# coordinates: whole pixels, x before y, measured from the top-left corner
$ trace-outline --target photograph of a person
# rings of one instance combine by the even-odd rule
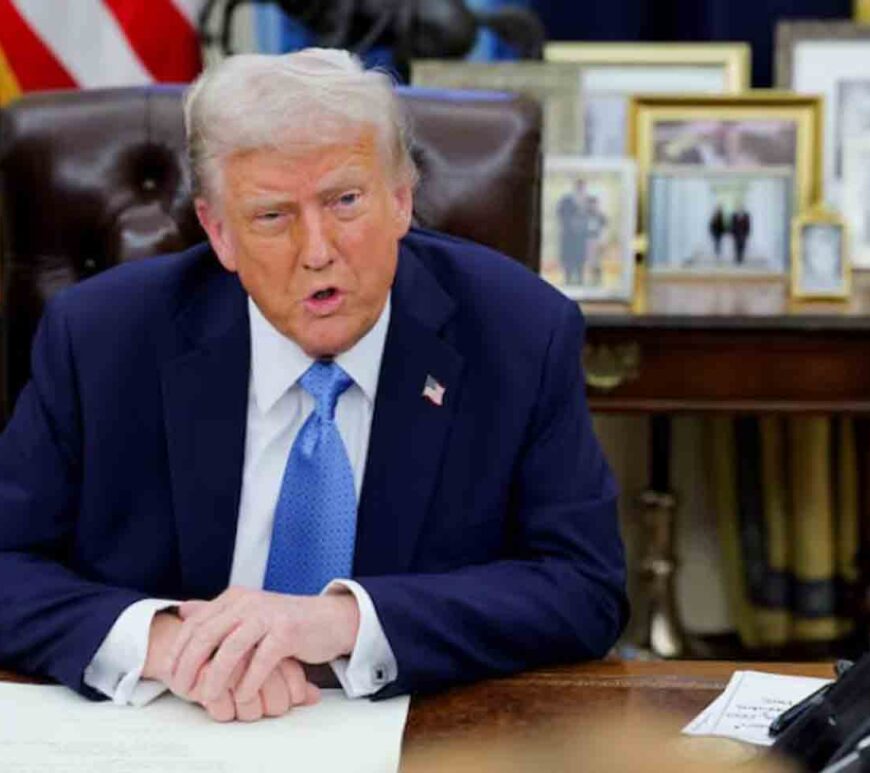
[[[720,168],[793,166],[796,160],[797,138],[797,126],[793,120],[670,120],[656,122],[653,131],[653,164],[687,165]]]
[[[789,232],[792,213],[792,176],[789,170],[763,170],[714,172],[666,167],[653,170],[650,180],[649,217],[650,231],[649,266],[654,271],[717,274],[743,273],[764,274],[783,274],[788,268]]]
[[[582,300],[631,300],[634,262],[631,242],[635,217],[634,193],[635,189],[635,167],[629,159],[595,159],[551,156],[546,159],[542,209],[543,219],[541,265],[542,276],[571,297]]]
[[[797,298],[844,298],[848,296],[850,276],[846,251],[846,234],[844,225],[836,221],[836,217],[820,218],[811,216],[797,219],[793,261],[792,294]]]

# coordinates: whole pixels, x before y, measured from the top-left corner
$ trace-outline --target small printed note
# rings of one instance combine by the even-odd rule
[[[708,735],[725,737],[758,745],[770,746],[775,739],[768,734],[768,727],[776,717],[832,680],[818,678],[771,674],[753,671],[736,671],[721,695],[683,729],[683,733],[690,735]]]

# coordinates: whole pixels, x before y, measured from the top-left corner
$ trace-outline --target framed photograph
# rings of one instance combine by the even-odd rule
[[[555,62],[572,62],[578,64],[583,114],[583,154],[590,156],[617,156],[626,154],[627,124],[630,97],[637,93],[738,93],[750,88],[750,47],[743,43],[621,43],[553,42],[545,45],[545,60]]]
[[[640,232],[646,234],[645,214],[649,211],[647,198],[650,175],[659,166],[711,171],[742,170],[757,172],[766,169],[779,173],[790,172],[794,190],[794,211],[806,209],[819,198],[821,186],[821,136],[822,110],[820,97],[768,91],[753,91],[733,96],[693,95],[678,96],[648,95],[632,98],[629,146],[638,163],[641,215]]]
[[[851,281],[850,262],[848,258],[848,229],[842,218],[832,211],[816,209],[802,214],[794,219],[792,229],[792,270],[791,295],[798,299],[845,299],[849,296]]]
[[[456,60],[414,60],[411,69],[412,85],[436,88],[517,92],[532,97],[541,103],[543,111],[545,153],[577,154],[583,148],[581,94],[577,65],[566,63],[550,63],[538,61],[515,61],[491,63]]]
[[[844,157],[846,144],[852,140],[870,135],[870,26],[844,21],[783,21],[776,26],[776,78],[778,86],[803,93],[821,94],[824,98],[824,199],[832,209],[838,209],[842,206],[845,168]]]
[[[589,301],[599,300],[631,302],[634,289],[634,252],[632,244],[636,219],[636,170],[633,161],[627,158],[593,159],[574,156],[547,156],[545,160],[542,194],[542,230],[541,275],[571,298]]]
[[[870,136],[850,139],[845,145],[844,154],[844,172],[840,210],[848,227],[850,236],[850,262],[854,268],[870,269]]]
[[[793,185],[791,169],[715,169],[680,166],[658,166],[649,175],[649,245],[647,262],[651,272],[700,275],[783,275],[788,271],[790,255],[789,246],[793,209]]]

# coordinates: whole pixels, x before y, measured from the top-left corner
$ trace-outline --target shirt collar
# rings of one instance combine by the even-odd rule
[[[251,341],[251,378],[252,388],[259,410],[264,414],[270,410],[284,393],[294,385],[314,361],[292,340],[277,330],[263,315],[250,296],[248,301]],[[391,301],[388,295],[384,308],[375,324],[353,347],[337,356],[334,360],[358,385],[370,402],[374,403],[380,367],[391,313]]]

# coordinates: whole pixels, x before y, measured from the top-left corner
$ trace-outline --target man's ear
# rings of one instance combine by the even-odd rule
[[[400,238],[404,236],[410,228],[413,214],[413,190],[411,185],[406,183],[401,183],[395,187],[393,191],[395,207],[394,213],[397,223]]]
[[[214,204],[201,197],[197,197],[194,203],[195,209],[199,222],[206,233],[213,249],[224,268],[233,273],[237,270],[236,262],[225,221],[218,207]]]

